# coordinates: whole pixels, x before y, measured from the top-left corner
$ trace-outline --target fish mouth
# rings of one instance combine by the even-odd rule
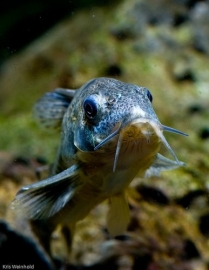
[[[148,144],[150,142],[150,138],[154,135],[158,137],[163,144],[168,150],[172,155],[178,164],[180,165],[181,163],[178,159],[173,150],[167,141],[163,134],[163,131],[165,131],[178,134],[179,135],[187,136],[189,135],[185,133],[178,130],[161,124],[159,121],[148,118],[136,118],[130,121],[122,121],[118,123],[117,124],[115,130],[97,145],[94,149],[94,151],[95,151],[107,143],[113,138],[117,135],[119,135],[116,148],[115,155],[114,159],[113,172],[115,172],[120,151],[122,143],[132,141],[137,141],[142,138],[146,139]]]

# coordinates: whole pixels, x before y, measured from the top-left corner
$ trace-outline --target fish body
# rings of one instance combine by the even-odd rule
[[[56,128],[61,126],[61,140],[56,160],[53,167],[52,177],[22,188],[17,194],[12,206],[30,219],[43,219],[55,224],[74,225],[86,216],[96,205],[109,198],[109,211],[107,219],[108,230],[113,235],[121,234],[126,230],[129,220],[129,209],[125,195],[125,191],[135,176],[141,176],[158,174],[163,170],[173,169],[183,165],[177,158],[163,135],[163,130],[185,135],[186,134],[161,124],[152,106],[152,95],[148,89],[109,78],[97,78],[88,82],[76,91],[72,90],[57,89],[53,92],[45,94],[36,104],[34,108],[34,113],[39,123],[48,128]],[[160,148],[163,143],[174,156],[175,160],[168,159],[159,154]]]

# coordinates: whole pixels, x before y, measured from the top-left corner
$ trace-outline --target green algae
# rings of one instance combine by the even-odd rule
[[[49,162],[53,162],[56,151],[56,144],[58,147],[59,141],[59,135],[55,133],[55,134],[44,131],[39,129],[36,124],[32,118],[31,114],[25,114],[17,114],[16,116],[5,118],[1,117],[0,120],[1,133],[0,134],[0,147],[1,151],[7,151],[16,156],[24,156],[29,158],[34,157],[42,157],[49,161]]]

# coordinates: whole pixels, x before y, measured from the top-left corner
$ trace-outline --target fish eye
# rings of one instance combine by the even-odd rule
[[[151,103],[153,99],[153,98],[151,93],[148,89],[147,92],[148,93],[146,93],[148,98],[150,101]]]
[[[85,113],[85,115],[88,117],[86,118],[93,119],[97,114],[97,109],[98,111],[96,100],[91,96],[87,97],[84,101],[83,106]]]

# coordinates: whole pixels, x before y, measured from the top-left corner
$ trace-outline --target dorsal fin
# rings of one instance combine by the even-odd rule
[[[33,108],[33,115],[37,123],[42,127],[46,129],[55,130],[60,130],[61,128],[62,120],[65,113],[70,103],[74,96],[76,90],[58,88],[52,92],[48,92],[41,98],[36,102]]]

